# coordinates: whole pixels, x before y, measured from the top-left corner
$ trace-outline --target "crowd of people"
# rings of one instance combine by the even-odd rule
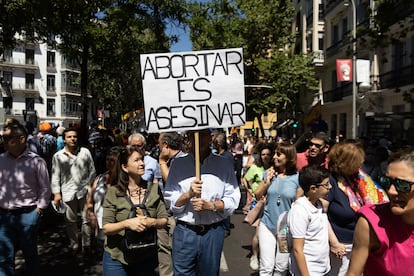
[[[258,139],[252,136],[239,137],[237,133],[228,136],[224,131],[208,129],[183,133],[167,132],[154,136],[141,133],[122,135],[119,131],[112,133],[91,128],[87,144],[80,143],[78,130],[73,128],[52,129],[50,124],[43,122],[38,127],[40,134],[34,134],[33,125],[10,121],[5,123],[2,138],[4,150],[0,157],[0,275],[14,275],[14,257],[17,249],[22,249],[28,275],[40,275],[37,247],[37,231],[42,212],[51,206],[65,217],[68,251],[73,255],[100,256],[104,275],[219,275],[220,260],[225,238],[230,234],[231,216],[237,208],[255,219],[249,221],[254,228],[250,267],[261,275],[409,275],[414,269],[412,262],[414,234],[414,151],[410,149],[390,149],[389,144],[350,140],[333,142],[325,132],[315,131],[294,142],[281,139]]]

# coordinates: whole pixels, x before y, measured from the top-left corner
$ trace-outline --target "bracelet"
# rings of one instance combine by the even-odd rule
[[[213,210],[211,211],[216,212],[217,212],[217,207],[215,201],[216,200],[212,201],[213,206]]]

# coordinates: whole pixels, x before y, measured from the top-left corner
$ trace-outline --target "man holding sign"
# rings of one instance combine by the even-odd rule
[[[244,69],[242,48],[178,53],[166,53],[142,55],[140,59],[144,101],[146,129],[150,132],[189,131],[197,137],[192,139],[194,148],[193,152],[173,157],[164,189],[166,203],[176,220],[176,225],[173,235],[173,250],[172,254],[174,275],[194,275],[197,268],[200,276],[219,275],[220,259],[224,241],[223,220],[232,214],[238,206],[240,199],[240,192],[234,169],[225,158],[210,153],[210,136],[207,130],[202,130],[199,140],[197,130],[245,125]]]
[[[172,252],[174,275],[193,275],[198,267],[199,275],[204,276],[219,275],[220,259],[224,241],[224,234],[223,220],[232,214],[239,204],[240,198],[240,192],[237,180],[235,176],[233,166],[229,166],[228,159],[211,153],[209,145],[210,136],[208,130],[202,130],[200,134],[200,151],[201,173],[201,180],[195,179],[195,164],[194,155],[190,153],[175,159],[171,164],[165,188],[165,199],[176,220],[176,225],[173,235]]]

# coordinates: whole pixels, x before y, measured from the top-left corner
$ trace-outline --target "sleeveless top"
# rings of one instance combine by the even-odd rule
[[[389,203],[373,205],[364,206],[358,211],[357,215],[365,217],[368,221],[376,235],[380,243],[380,247],[377,251],[370,252],[365,266],[364,273],[365,276],[375,275],[413,275],[414,271],[414,226],[405,224],[400,217],[393,214],[390,209]]]

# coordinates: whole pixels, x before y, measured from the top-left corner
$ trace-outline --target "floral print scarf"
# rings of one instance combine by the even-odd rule
[[[343,182],[338,180],[338,186],[345,194],[349,198],[350,206],[355,212],[359,210],[362,206],[370,204],[375,204],[387,202],[389,201],[387,196],[384,190],[375,183],[370,176],[361,170],[359,170],[358,176],[355,182],[351,183]]]

